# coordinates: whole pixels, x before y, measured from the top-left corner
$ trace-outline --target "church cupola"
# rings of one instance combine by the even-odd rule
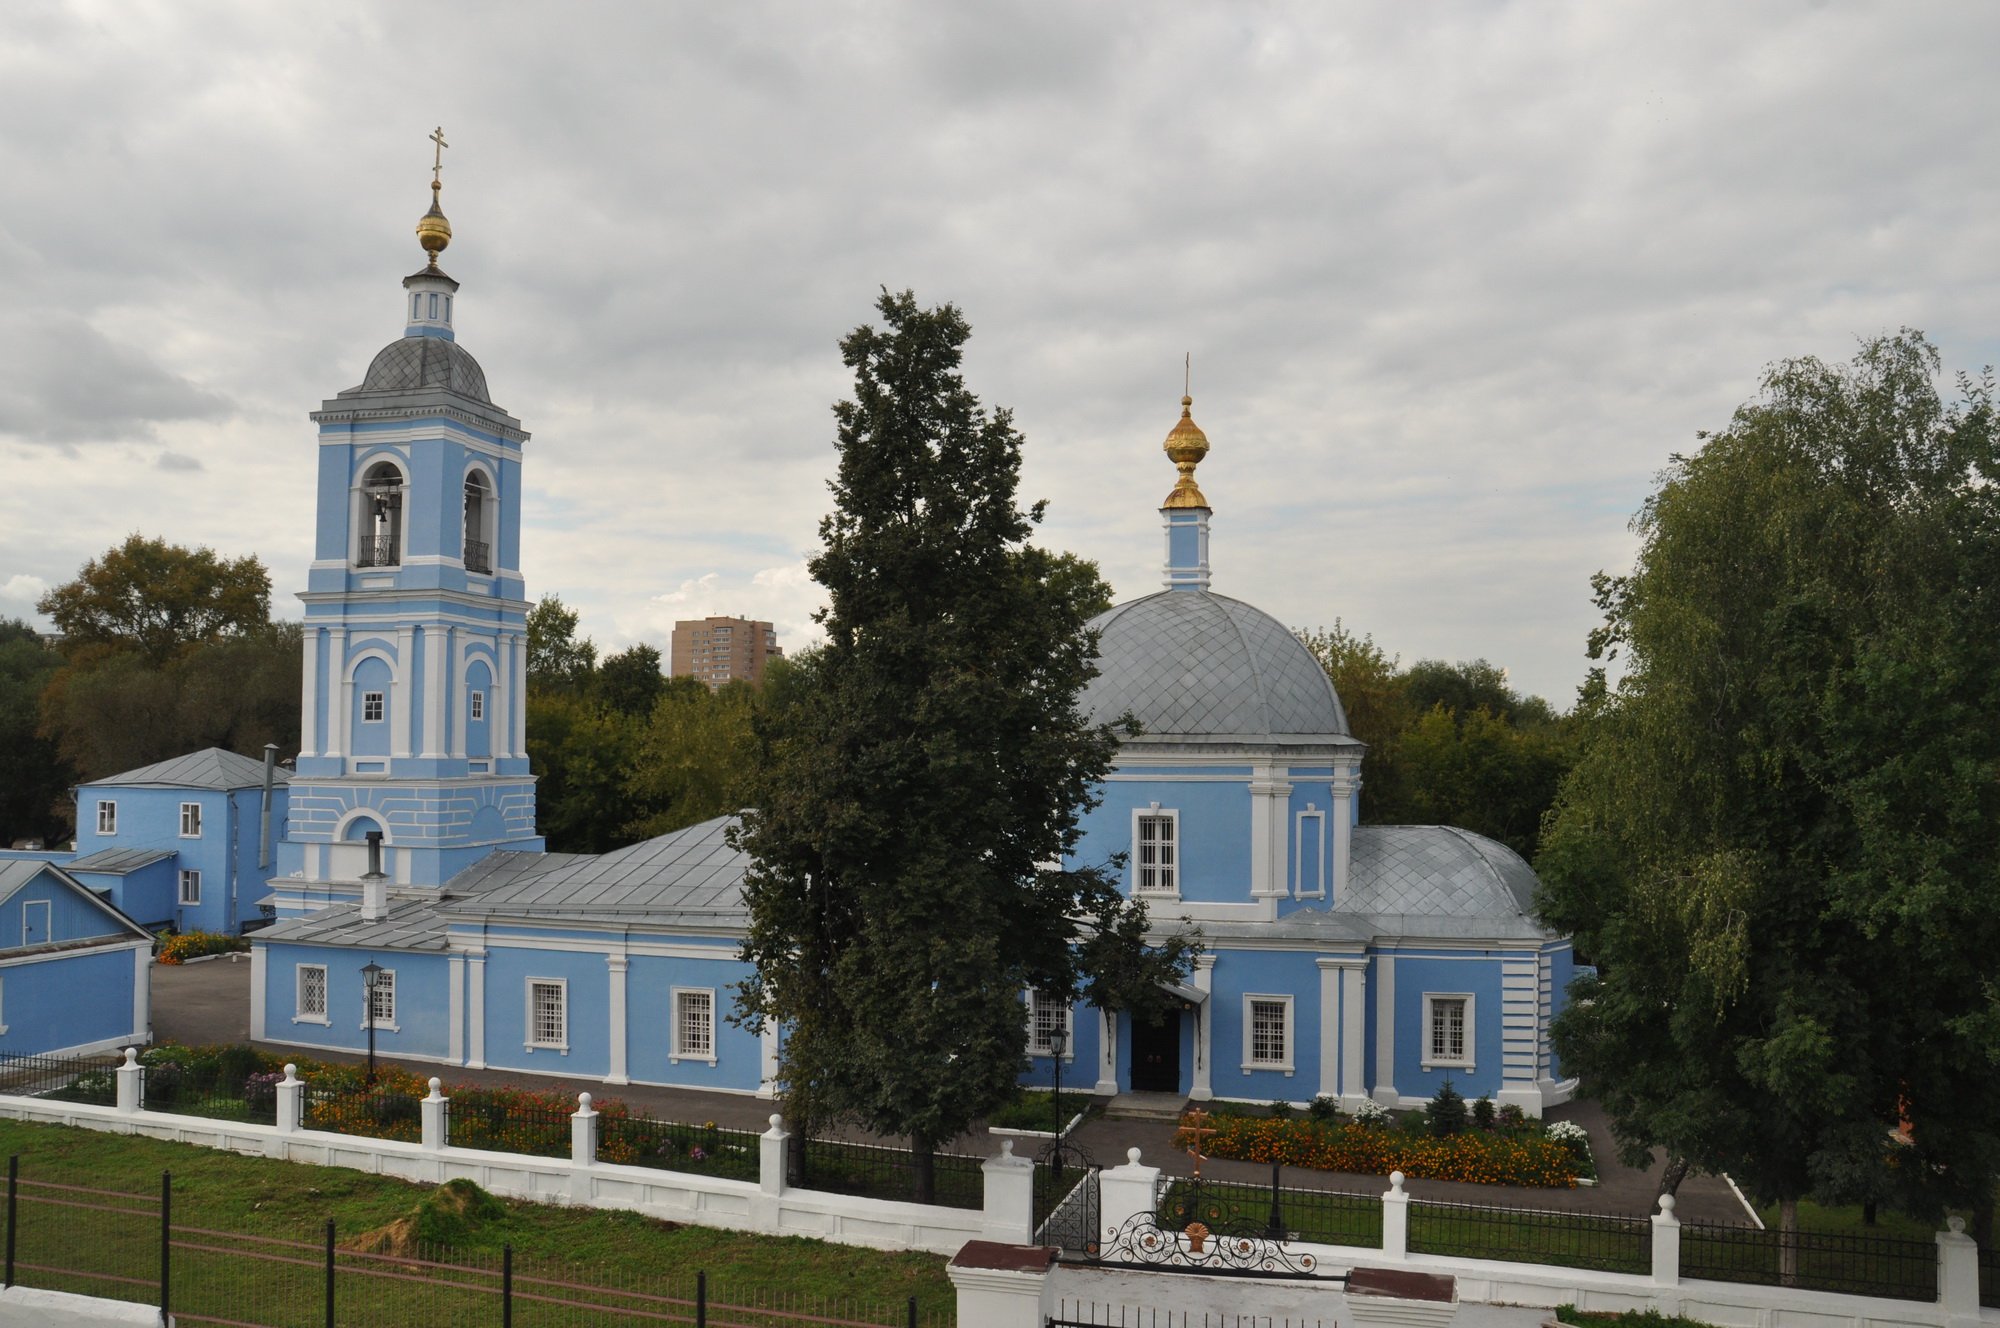
[[[1163,450],[1179,471],[1179,479],[1161,508],[1166,538],[1165,586],[1170,590],[1208,591],[1210,584],[1209,551],[1209,523],[1211,508],[1195,480],[1195,469],[1210,449],[1204,431],[1191,419],[1191,395],[1182,396],[1182,415],[1163,442]]]
[[[426,267],[403,280],[407,296],[406,337],[426,336],[454,340],[453,305],[459,283],[447,275],[438,265],[438,256],[449,245],[452,235],[451,227],[441,208],[441,151],[445,145],[440,127],[431,137],[435,145],[432,205],[416,225],[416,235],[427,256]]]

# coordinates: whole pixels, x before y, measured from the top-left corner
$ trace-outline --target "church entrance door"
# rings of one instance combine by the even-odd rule
[[[1131,1090],[1135,1092],[1162,1092],[1173,1093],[1181,1091],[1181,1013],[1176,1010],[1162,1016],[1157,1022],[1149,1023],[1137,1018],[1133,1019],[1131,1044]]]

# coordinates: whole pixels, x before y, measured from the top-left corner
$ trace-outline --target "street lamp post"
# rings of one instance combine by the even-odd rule
[[[1067,1032],[1064,1021],[1061,1017],[1047,1035],[1047,1044],[1051,1052],[1053,1064],[1053,1097],[1052,1104],[1055,1120],[1055,1144],[1053,1150],[1052,1168],[1053,1178],[1059,1180],[1062,1174],[1064,1145],[1062,1130],[1063,1122],[1060,1101],[1062,1063],[1067,1043]]]
[[[365,985],[366,995],[365,1020],[368,1038],[367,1053],[366,1085],[372,1089],[376,1081],[375,1013],[376,1009],[375,996],[380,978],[385,970],[372,959],[361,971]]]

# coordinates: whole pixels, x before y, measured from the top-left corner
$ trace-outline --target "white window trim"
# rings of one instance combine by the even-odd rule
[[[1301,899],[1326,897],[1328,847],[1326,831],[1326,815],[1309,802],[1305,810],[1298,813],[1295,820],[1294,869],[1294,896]],[[1313,834],[1316,845],[1317,879],[1309,887],[1304,875],[1306,835]]]
[[[669,1064],[677,1064],[683,1061],[700,1061],[712,1066],[717,1064],[717,1039],[715,989],[675,986],[670,989],[670,1018],[671,1024],[669,1052]],[[683,993],[707,995],[708,1001],[708,1036],[709,1052],[705,1055],[682,1052],[679,1047],[682,1031],[681,998]]]
[[[1128,894],[1135,898],[1177,901],[1181,898],[1180,883],[1184,861],[1184,846],[1178,822],[1178,809],[1162,808],[1159,803],[1153,802],[1147,806],[1133,809],[1131,824]],[[1156,818],[1168,819],[1172,827],[1173,864],[1171,889],[1140,889],[1141,818]]]
[[[563,1055],[568,1055],[569,1045],[567,1036],[570,1010],[567,995],[567,980],[563,978],[529,977],[524,984],[524,1044],[527,1052],[554,1050]],[[538,986],[551,986],[556,988],[560,995],[562,1019],[562,1039],[557,1042],[536,1041],[535,991]]]
[[[117,831],[117,804],[115,800],[98,800],[96,805],[97,817],[97,833],[101,835],[115,835]]]
[[[485,717],[485,691],[480,689],[472,689],[469,694],[469,718],[473,721],[483,721]]]
[[[1038,1047],[1035,1040],[1034,1000],[1038,993],[1032,988],[1023,993],[1028,1032],[1027,1052],[1031,1058],[1047,1060],[1052,1058],[1052,1054],[1045,1045]],[[1076,1056],[1075,1009],[1074,1003],[1065,1003],[1063,1007],[1066,1042],[1066,1049],[1062,1059],[1067,1063],[1075,1062]]]
[[[52,909],[51,902],[47,900],[29,900],[23,902],[23,912],[22,945],[31,944],[28,939],[28,911],[38,908],[42,910],[42,929],[44,933],[43,945],[53,941],[52,930]]]
[[[1475,995],[1465,992],[1427,992],[1423,994],[1422,1013],[1422,1051],[1421,1068],[1426,1071],[1445,1068],[1470,1072],[1475,1070],[1476,1048]],[[1459,1000],[1464,1002],[1464,1036],[1465,1056],[1456,1059],[1440,1058],[1434,1055],[1432,1011],[1434,1002],[1439,1000]]]
[[[1246,1075],[1256,1071],[1281,1072],[1289,1077],[1295,1073],[1296,1034],[1294,1000],[1291,995],[1276,993],[1246,993],[1242,996],[1241,1051],[1241,1068]],[[1272,1002],[1281,1004],[1283,1009],[1283,1030],[1285,1057],[1281,1062],[1252,1060],[1253,1006],[1254,1002]]]
[[[364,980],[362,992],[364,1000],[364,1018],[359,1027],[364,1032],[372,1025],[377,1031],[400,1032],[400,1027],[397,1022],[398,994],[396,987],[396,970],[384,967],[382,977],[386,979],[390,988],[389,993],[390,1013],[387,1022],[376,1022],[374,1018],[374,993],[370,992]]]
[[[178,888],[177,895],[179,906],[184,907],[200,906],[201,873],[197,869],[181,869],[178,874],[177,880]],[[193,886],[193,898],[189,898],[189,886],[191,882]]]
[[[387,718],[386,691],[363,691],[361,698],[361,723],[385,723]],[[371,699],[375,702],[380,712],[373,720],[368,717]]]
[[[201,804],[197,801],[180,803],[180,827],[179,838],[201,838]],[[192,822],[193,829],[188,828]]]
[[[328,967],[323,964],[295,964],[295,994],[293,1024],[306,1023],[330,1026],[330,978]],[[304,973],[309,969],[317,970],[320,975],[321,1011],[316,1014],[307,1013],[303,1006],[303,995],[305,987]]]

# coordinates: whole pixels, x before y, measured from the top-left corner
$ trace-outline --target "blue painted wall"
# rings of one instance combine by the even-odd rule
[[[1452,952],[1397,951],[1395,980],[1396,1088],[1406,1096],[1431,1097],[1449,1076],[1455,1088],[1469,1101],[1483,1094],[1497,1096],[1502,1087],[1501,957],[1498,951],[1478,958],[1448,957]],[[1423,1002],[1425,994],[1469,994],[1474,997],[1472,1038],[1474,1066],[1470,1068],[1422,1068],[1427,1034]]]
[[[423,953],[275,943],[265,947],[265,998],[266,1036],[272,1040],[359,1053],[366,1051],[368,1036],[362,1022],[367,1000],[361,968],[371,961],[396,972],[397,993],[394,1029],[380,1026],[375,1033],[377,1055],[443,1060],[449,1050],[449,965],[443,952]],[[297,1019],[297,967],[302,964],[325,964],[328,984],[328,1020],[325,1024]]]
[[[133,1028],[135,965],[133,951],[121,945],[102,949],[54,954],[39,960],[0,967],[0,1053],[38,1054],[146,1035],[146,1030]]]

